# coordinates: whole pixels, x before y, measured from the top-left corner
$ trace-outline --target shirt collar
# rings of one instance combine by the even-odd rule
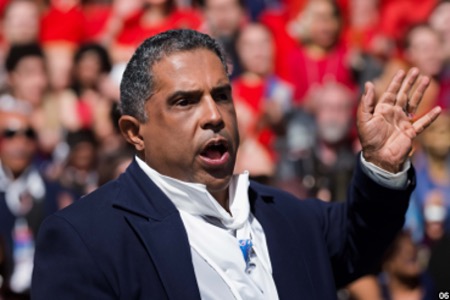
[[[233,175],[229,187],[229,202],[231,215],[223,208],[207,190],[205,185],[197,183],[188,183],[159,173],[146,164],[143,160],[136,156],[136,160],[139,166],[147,175],[164,193],[173,203],[177,209],[195,216],[210,217],[218,219],[228,229],[237,229],[242,227],[248,219],[250,211],[249,198],[248,200],[249,173],[245,172],[242,174]]]

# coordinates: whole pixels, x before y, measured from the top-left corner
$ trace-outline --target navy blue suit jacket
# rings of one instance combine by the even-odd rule
[[[200,296],[192,263],[188,238],[178,211],[172,203],[138,166],[134,161],[124,174],[63,210],[48,218],[41,227],[38,238],[32,287],[32,299],[38,300],[43,299],[146,299],[199,300]],[[358,162],[349,192],[348,201],[344,203],[326,203],[316,200],[300,200],[284,192],[252,182],[249,188],[251,210],[263,227],[267,240],[273,271],[273,276],[280,299],[336,299],[336,286],[344,285],[370,268],[380,257],[384,249],[402,227],[409,196],[415,184],[411,183],[406,191],[390,190],[377,184],[364,174]],[[408,174],[411,182],[414,178],[413,169]]]

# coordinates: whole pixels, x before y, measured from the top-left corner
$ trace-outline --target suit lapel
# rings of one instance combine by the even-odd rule
[[[200,300],[200,295],[192,263],[190,248],[186,231],[178,211],[172,203],[165,195],[148,177],[139,167],[135,160],[120,178],[123,189],[123,194],[118,196],[114,203],[114,207],[128,212],[125,218],[144,246],[157,270],[169,299],[174,300]]]
[[[303,256],[303,252],[293,245],[292,238],[296,233],[291,229],[291,225],[287,221],[280,213],[274,203],[273,196],[258,193],[251,185],[249,191],[249,195],[252,212],[263,227],[267,242],[271,262],[273,271],[273,277],[277,287],[278,294],[280,299],[298,299],[300,295],[302,299],[314,299],[314,295],[310,294],[313,286],[307,265]]]

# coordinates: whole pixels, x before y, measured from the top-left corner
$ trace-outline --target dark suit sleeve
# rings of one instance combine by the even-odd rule
[[[37,241],[33,275],[31,295],[33,300],[62,299],[94,299],[98,300],[105,299],[115,299],[119,298],[113,292],[105,277],[92,257],[83,241],[71,224],[64,219],[56,215],[51,215],[41,226]]]
[[[390,189],[377,184],[362,171],[360,157],[348,192],[348,199],[345,203],[337,204],[321,204],[322,228],[330,257],[337,286],[342,286],[373,269],[379,262],[387,247],[404,224],[404,216],[408,206],[410,195],[415,186],[415,177],[413,167],[408,172],[408,188],[401,190]]]

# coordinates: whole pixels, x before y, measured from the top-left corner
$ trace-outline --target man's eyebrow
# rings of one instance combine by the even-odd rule
[[[187,98],[198,97],[202,95],[202,91],[200,90],[178,90],[180,91],[175,91],[175,92],[169,95],[167,99],[174,100],[172,99]]]
[[[168,96],[167,99],[173,100],[174,99],[183,98],[187,98],[198,97],[202,95],[204,91],[200,90],[178,90],[180,91],[176,91]],[[223,92],[231,92],[232,88],[230,84],[226,83],[227,84],[220,85],[213,88],[212,87],[211,93],[213,94]]]
[[[229,83],[225,83],[227,84],[220,85],[216,87],[214,87],[211,91],[211,93],[226,92],[231,92],[232,88],[230,84]]]

